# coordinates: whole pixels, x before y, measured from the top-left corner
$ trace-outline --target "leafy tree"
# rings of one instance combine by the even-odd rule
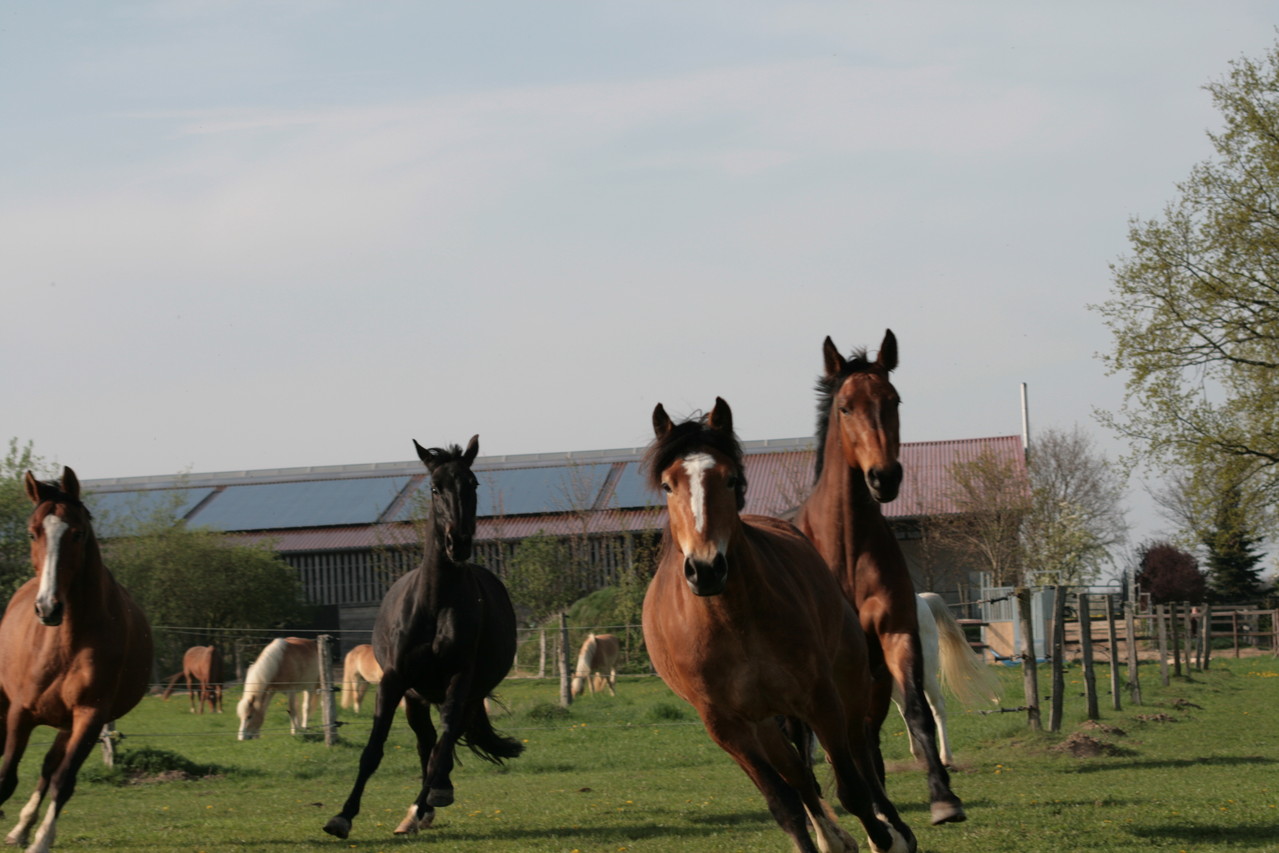
[[[16,438],[11,438],[7,452],[0,466],[0,598],[0,606],[6,603],[15,591],[33,575],[27,526],[32,510],[32,505],[25,492],[22,479],[28,470],[41,479],[55,479],[49,464],[35,454],[31,441],[22,446]]]
[[[1150,542],[1140,549],[1138,568],[1134,578],[1141,590],[1149,594],[1153,603],[1159,604],[1179,601],[1201,602],[1206,598],[1207,584],[1206,577],[1193,555],[1167,542]]]
[[[1111,372],[1127,374],[1125,403],[1118,412],[1101,413],[1102,420],[1133,443],[1134,457],[1162,468],[1190,468],[1232,457],[1252,461],[1260,475],[1247,485],[1274,493],[1279,485],[1279,51],[1278,44],[1257,60],[1242,58],[1232,64],[1226,78],[1205,86],[1223,120],[1223,128],[1208,135],[1216,155],[1192,168],[1188,178],[1176,186],[1181,196],[1166,206],[1161,219],[1129,222],[1130,253],[1112,265],[1112,298],[1095,307],[1113,334],[1114,352],[1101,356]]]
[[[951,488],[948,497],[954,509],[953,514],[933,521],[940,529],[939,534],[953,550],[989,574],[994,585],[1013,585],[1021,582],[1025,557],[1020,534],[1025,515],[1032,508],[1028,487],[1020,468],[986,450],[974,459],[957,463],[951,467]]]
[[[515,549],[504,581],[515,605],[529,610],[533,623],[541,622],[548,615],[562,610],[586,592],[577,574],[570,570],[571,555],[566,543],[544,532],[522,539]]]
[[[1037,582],[1080,585],[1094,581],[1111,559],[1112,552],[1125,541],[1128,529],[1123,510],[1124,481],[1119,468],[1111,463],[1084,432],[1077,427],[1069,432],[1050,429],[1039,434],[1032,443],[1028,463],[1031,492],[1031,507],[1025,518],[1021,533],[1027,568],[1034,569]]]

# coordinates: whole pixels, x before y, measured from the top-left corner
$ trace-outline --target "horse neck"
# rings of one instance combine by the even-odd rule
[[[832,424],[827,433],[822,469],[809,503],[822,502],[826,511],[820,515],[827,525],[842,532],[840,539],[841,548],[849,555],[860,553],[870,539],[882,534],[887,524],[880,504],[872,496],[862,471],[847,464],[836,424]]]
[[[66,619],[72,624],[98,618],[105,614],[111,598],[118,590],[113,577],[103,562],[96,538],[90,530],[86,538],[84,558],[80,570],[68,588],[65,601]]]
[[[428,540],[424,549],[423,561],[419,567],[419,578],[415,596],[420,605],[425,606],[433,613],[438,606],[440,601],[451,585],[457,566],[445,553],[442,535],[434,531]]]

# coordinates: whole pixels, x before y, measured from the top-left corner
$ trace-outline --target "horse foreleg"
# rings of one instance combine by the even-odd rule
[[[906,633],[881,635],[880,641],[883,646],[885,661],[903,697],[903,714],[912,738],[919,744],[928,772],[931,818],[933,824],[966,820],[962,802],[951,790],[949,775],[939,755],[935,722],[924,695],[921,654],[917,636]]]
[[[340,813],[331,818],[323,828],[325,832],[343,839],[348,837],[353,819],[358,815],[363,792],[368,780],[378,768],[383,757],[384,747],[393,719],[396,706],[404,694],[404,689],[396,682],[384,678],[377,691],[373,721],[368,741],[361,754],[356,781]]]
[[[33,843],[27,848],[26,853],[48,853],[56,837],[56,823],[62,809],[74,793],[78,771],[96,744],[105,721],[95,714],[74,718],[69,738],[64,741],[59,761],[54,761],[52,755],[48,756],[42,776],[47,773],[48,786],[45,792],[51,801],[46,810],[45,816],[36,832]],[[39,803],[27,803],[34,810],[38,808]]]
[[[423,785],[414,803],[410,805],[405,818],[395,830],[395,834],[413,834],[432,825],[436,810],[428,801],[430,790],[429,786],[431,757],[437,742],[437,734],[431,719],[429,702],[419,698],[412,698],[405,702],[406,719],[416,736],[418,754],[422,772]]]
[[[5,839],[6,844],[17,846],[25,846],[29,838],[30,827],[34,824],[38,814],[38,810],[45,797],[51,775],[63,759],[70,731],[59,731],[44,758],[40,775],[35,790],[19,814],[17,823]]]
[[[28,744],[30,735],[34,725],[20,709],[11,708],[8,713],[3,736],[4,751],[0,761],[0,805],[11,797],[17,786],[19,780],[17,769]]]

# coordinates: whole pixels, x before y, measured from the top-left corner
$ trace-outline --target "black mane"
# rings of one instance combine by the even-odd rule
[[[72,496],[62,489],[60,483],[48,481],[40,481],[42,502],[51,502],[57,504],[65,504],[77,508],[83,512],[88,519],[92,520],[92,515],[89,509],[80,498]]]
[[[835,376],[819,375],[815,385],[818,396],[816,430],[815,482],[822,472],[824,461],[824,449],[827,438],[830,419],[830,411],[835,394],[849,376],[873,370],[876,364],[868,359],[867,348],[859,348],[852,352],[839,374]]]
[[[740,443],[733,432],[712,428],[708,423],[709,416],[704,414],[693,416],[681,423],[673,425],[665,435],[655,439],[646,451],[642,463],[642,468],[646,473],[645,481],[650,488],[656,491],[660,489],[662,472],[677,459],[701,449],[714,450],[728,457],[735,468],[737,504],[739,512],[744,506],[747,482],[744,470],[743,455]]]

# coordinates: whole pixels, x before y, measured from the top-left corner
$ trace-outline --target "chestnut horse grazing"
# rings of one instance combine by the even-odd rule
[[[903,712],[912,741],[922,751],[927,767],[933,824],[967,819],[960,800],[950,789],[949,776],[939,756],[935,724],[925,700],[917,602],[913,583],[903,553],[879,506],[896,498],[904,474],[899,459],[899,397],[888,376],[897,365],[897,342],[889,329],[873,363],[862,350],[845,360],[828,336],[824,343],[825,370],[818,380],[817,480],[812,493],[800,509],[795,523],[814,544],[858,612],[870,646],[872,666],[878,673],[886,663],[888,675],[875,678],[870,721],[879,779],[884,780],[878,733],[886,716],[894,683],[903,695]]]
[[[571,696],[575,698],[581,695],[587,684],[592,694],[606,687],[611,695],[615,696],[616,672],[616,663],[620,650],[620,643],[616,636],[609,634],[597,634],[591,633],[584,642],[580,651],[571,685]]]
[[[431,825],[436,807],[452,805],[455,792],[450,778],[459,739],[480,757],[497,763],[522,754],[524,744],[494,732],[483,701],[509,672],[516,649],[516,617],[504,584],[487,569],[468,563],[475,529],[478,482],[470,467],[478,452],[478,438],[474,436],[464,452],[458,447],[424,449],[414,441],[419,456],[431,474],[431,527],[425,538],[423,564],[401,577],[385,595],[374,624],[373,647],[384,672],[377,691],[372,729],[360,759],[356,782],[340,813],[329,819],[323,830],[345,839],[358,812],[366,783],[379,765],[397,704],[406,698],[406,718],[416,736],[422,772],[422,790],[395,832],[408,835]],[[438,705],[441,728],[438,738],[431,717],[431,704]]]
[[[352,709],[359,715],[364,696],[370,684],[376,685],[382,678],[382,669],[376,659],[372,645],[367,643],[358,645],[351,649],[344,658],[343,678],[340,703],[343,708]]]
[[[914,851],[917,843],[878,782],[865,728],[870,682],[866,644],[857,616],[821,557],[799,531],[783,520],[741,514],[746,486],[740,446],[734,434],[729,406],[719,398],[707,417],[674,424],[659,403],[653,414],[655,439],[644,458],[650,485],[665,491],[669,516],[657,569],[643,604],[643,631],[654,667],[670,688],[696,708],[713,740],[732,756],[761,791],[773,815],[799,851],[856,851],[857,844],[836,822],[833,810],[823,799],[806,754],[801,754],[785,735],[779,718],[797,720],[813,730],[834,769],[839,802],[862,822],[875,853]],[[806,823],[820,835],[815,847]]]
[[[236,710],[240,720],[238,740],[258,739],[268,706],[275,692],[283,692],[287,695],[291,734],[297,734],[308,726],[312,695],[320,688],[319,658],[316,640],[296,637],[276,638],[262,651],[246,673],[244,692]],[[301,709],[299,714],[298,703],[299,693],[301,698]]]
[[[147,690],[153,652],[150,628],[142,611],[103,565],[88,511],[81,502],[79,481],[67,466],[58,485],[39,482],[27,471],[24,491],[36,506],[28,525],[35,576],[14,594],[0,624],[0,718],[3,722],[3,758],[0,762],[0,804],[12,795],[18,782],[17,769],[35,725],[46,725],[59,730],[44,760],[36,788],[5,841],[12,845],[25,846],[45,796],[53,799],[26,853],[45,853],[53,846],[57,817],[74,792],[78,770],[95,745],[103,726],[131,711]]]
[[[162,698],[167,700],[171,694],[178,678],[185,678],[192,713],[197,712],[197,692],[199,697],[198,702],[198,713],[203,714],[206,700],[211,712],[221,712],[224,680],[222,652],[215,645],[190,647],[183,655],[183,670],[170,677]]]

